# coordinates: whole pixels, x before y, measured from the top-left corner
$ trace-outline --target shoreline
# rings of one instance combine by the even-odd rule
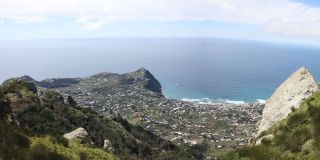
[[[241,100],[237,100],[223,99],[217,99],[201,98],[202,99],[196,98],[183,98],[179,99],[174,99],[177,100],[185,102],[190,102],[196,104],[214,105],[228,104],[233,105],[245,105],[256,104],[260,104],[262,105],[266,103],[267,101],[268,100],[260,99],[256,99],[256,101],[249,101],[249,102]],[[172,99],[174,98],[165,97],[168,99]]]

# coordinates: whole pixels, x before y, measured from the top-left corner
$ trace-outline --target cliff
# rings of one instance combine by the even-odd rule
[[[309,97],[314,93],[318,91],[319,89],[318,85],[311,73],[304,67],[302,67],[296,71],[285,81],[280,85],[269,99],[265,105],[263,112],[262,119],[259,128],[258,135],[263,131],[268,129],[275,123],[283,119],[291,112],[292,108],[296,108],[299,107],[300,103],[304,100]]]
[[[250,145],[246,146],[227,152],[221,153],[217,156],[220,159],[231,159],[238,160],[242,159],[255,160],[282,160],[319,159],[320,153],[320,94],[318,85],[309,71],[304,66],[295,72],[284,82],[280,86],[269,99],[263,111],[263,117],[259,130],[259,134],[252,140]]]

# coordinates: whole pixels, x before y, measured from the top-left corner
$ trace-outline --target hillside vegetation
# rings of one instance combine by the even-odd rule
[[[293,109],[292,107],[292,112],[285,119],[280,121],[274,125],[268,130],[261,133],[256,139],[257,140],[262,137],[268,135],[273,135],[273,139],[262,139],[261,145],[251,146],[244,147],[236,150],[222,153],[215,153],[211,156],[218,157],[221,159],[236,160],[245,160],[249,159],[258,160],[277,160],[281,159],[288,160],[299,160],[303,159],[314,160],[318,160],[320,156],[320,93],[315,93],[314,95],[304,101],[298,109]]]
[[[194,159],[191,155],[187,153],[183,149],[176,146],[169,141],[163,139],[139,126],[133,126],[119,116],[113,119],[107,118],[91,109],[78,107],[75,101],[70,97],[66,100],[57,92],[50,90],[38,91],[33,83],[20,80],[12,80],[4,83],[0,88],[0,136],[2,139],[0,142],[0,159],[31,159],[35,160],[40,159],[102,159],[128,159],[132,160],[137,159]],[[68,141],[61,136],[64,134],[72,131],[82,126],[88,132],[88,136],[84,139],[80,141]],[[103,149],[104,140],[108,139],[112,144],[114,151],[110,151]]]

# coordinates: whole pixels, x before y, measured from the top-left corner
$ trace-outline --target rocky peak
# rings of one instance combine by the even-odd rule
[[[23,88],[27,88],[25,89],[32,91],[33,93],[37,93],[37,89],[36,82],[35,80],[28,76],[22,76],[22,77],[7,79],[9,80],[4,81],[2,85],[8,85],[14,88],[14,86],[19,86]],[[17,89],[20,87],[16,88]]]
[[[296,71],[285,81],[277,88],[273,94],[266,103],[262,115],[262,119],[259,128],[258,135],[263,131],[268,129],[275,123],[283,119],[291,112],[292,108],[296,108],[299,107],[301,102],[316,92],[319,91],[319,87],[317,83],[312,75],[305,67],[302,67]]]
[[[37,81],[35,80],[31,77],[27,75],[24,75],[24,76],[13,78],[8,79],[3,82],[3,84],[7,83],[14,80],[17,81],[22,81],[31,82],[35,83]]]
[[[35,80],[31,77],[27,75],[23,75],[25,76],[20,77],[20,80],[22,80],[30,82],[35,82]]]
[[[137,70],[128,74],[129,76],[134,78],[135,79],[139,81],[143,84],[145,88],[157,93],[162,93],[162,89],[161,85],[157,79],[146,69],[145,68],[141,68]]]

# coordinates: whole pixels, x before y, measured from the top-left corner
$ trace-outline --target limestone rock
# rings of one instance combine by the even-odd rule
[[[296,71],[284,82],[280,85],[266,103],[262,115],[262,119],[259,128],[258,135],[263,131],[268,129],[275,123],[285,118],[291,111],[291,107],[298,108],[301,102],[319,90],[319,88],[317,83],[310,72],[304,67],[302,67]]]
[[[63,135],[63,137],[69,140],[76,139],[83,139],[88,135],[87,131],[83,128],[79,128],[69,133]]]

